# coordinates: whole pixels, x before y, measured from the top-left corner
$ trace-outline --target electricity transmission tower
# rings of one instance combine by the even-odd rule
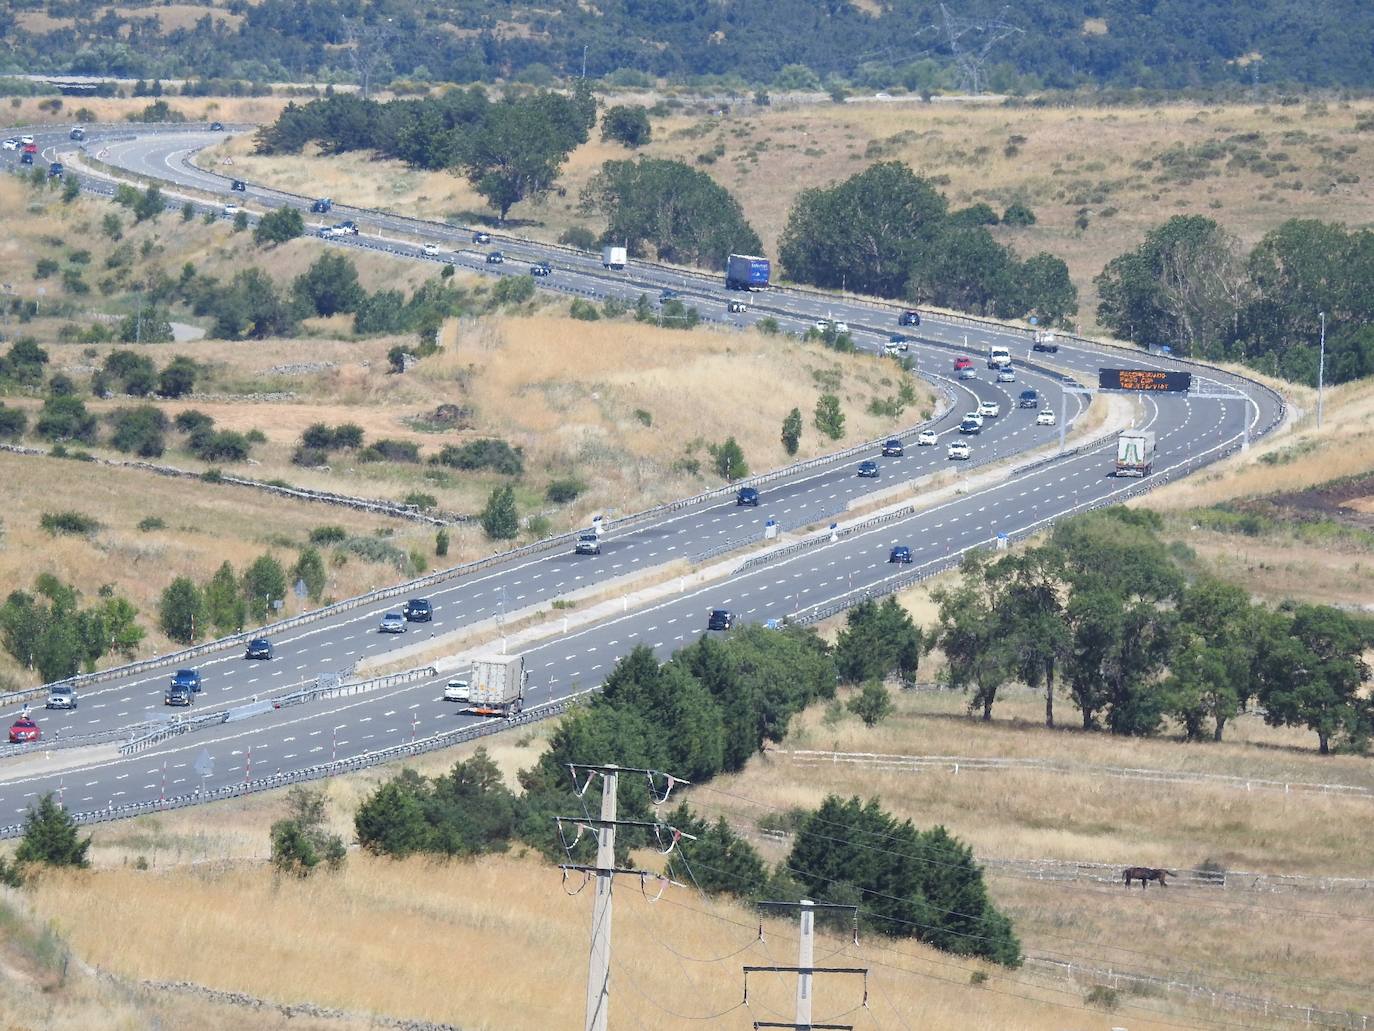
[[[954,16],[942,1],[940,9],[945,31],[945,42],[949,48],[959,74],[958,89],[978,96],[984,88],[983,69],[993,48],[1014,34],[1023,34],[1024,30],[999,19],[963,18]],[[1003,13],[1010,8],[1003,7]]]
[[[853,1024],[814,1023],[812,1019],[813,999],[813,978],[816,973],[857,975],[864,977],[864,991],[863,1004],[867,1005],[867,968],[851,967],[818,967],[814,965],[814,927],[815,911],[820,909],[850,912],[854,918],[855,938],[857,942],[857,906],[819,903],[803,899],[796,903],[769,901],[759,902],[760,906],[797,909],[799,918],[798,962],[796,966],[744,966],[744,1001],[748,1003],[748,977],[750,973],[795,973],[798,979],[794,1022],[754,1021],[753,1028],[757,1031],[762,1028],[789,1028],[803,1031],[852,1031]]]
[[[643,775],[648,779],[654,806],[665,803],[674,787],[691,783],[659,771],[604,765],[569,763],[569,768],[579,798],[598,777],[602,784],[600,819],[584,817],[555,817],[565,849],[570,852],[585,829],[597,835],[596,865],[560,864],[565,880],[569,872],[581,872],[585,879],[596,876],[586,1002],[585,1031],[606,1031],[608,1025],[613,883],[616,875],[634,875],[643,880],[661,875],[631,868],[620,868],[615,865],[615,832],[620,827],[652,829],[665,856],[681,839],[696,840],[695,836],[656,821],[622,820],[617,819],[618,780],[621,774]],[[563,835],[564,824],[573,824],[576,835],[570,843]],[[658,779],[667,784],[660,798],[656,785]],[[666,831],[668,845],[662,848]],[[579,784],[579,773],[587,778]]]

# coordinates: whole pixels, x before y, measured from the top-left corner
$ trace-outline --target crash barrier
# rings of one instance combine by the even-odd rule
[[[63,735],[60,729],[50,737],[38,741],[19,744],[0,744],[0,760],[40,752],[46,752],[104,744],[133,738],[145,732],[148,724],[142,723],[135,725],[84,734]]]
[[[1033,758],[931,756],[867,753],[850,753],[809,750],[770,750],[772,754],[781,755],[800,765],[851,766],[878,769],[888,772],[920,772],[924,770],[946,770],[956,775],[962,772],[1035,770],[1063,775],[1076,775],[1161,783],[1194,784],[1248,792],[1267,791],[1288,794],[1311,794],[1374,800],[1374,788],[1356,785],[1287,781],[1178,770],[1100,766]]]
[[[69,813],[75,823],[85,825],[109,822],[236,797],[362,770],[383,763],[408,758],[475,740],[518,726],[535,723],[563,714],[580,703],[600,687],[580,691],[561,700],[531,709],[507,719],[493,719],[406,743],[366,752],[346,759],[317,764],[297,770],[243,781],[238,783],[119,805],[112,803],[101,809]],[[0,839],[17,837],[23,833],[25,825],[21,822],[0,826]]]
[[[293,500],[300,500],[346,507],[365,512],[401,518],[436,526],[443,526],[472,521],[475,517],[468,515],[446,515],[441,518],[422,513],[417,506],[282,485],[229,474],[221,473],[217,482],[234,486],[241,486]],[[112,468],[125,468],[145,471],[172,478],[205,480],[201,473],[148,462],[120,460],[89,456],[81,459]],[[40,449],[11,444],[0,443],[0,450],[13,454],[40,457],[50,457],[49,452]]]
[[[1038,520],[1022,528],[967,545],[941,558],[924,563],[911,570],[834,598],[799,610],[785,617],[788,623],[807,625],[825,620],[867,600],[874,600],[892,595],[957,566],[968,552],[984,548],[993,548],[1028,538],[1054,522],[1073,515],[1123,503],[1234,453],[1242,447],[1236,438],[1232,438],[1171,468],[1131,482],[1135,486],[1119,488],[1100,498],[1078,504],[1061,513]]]
[[[1083,984],[1104,987],[1125,992],[1133,997],[1132,1006],[1144,1005],[1139,1001],[1156,995],[1187,999],[1191,1003],[1276,1020],[1299,1023],[1312,1027],[1367,1031],[1374,1029],[1374,1017],[1350,1011],[1334,1011],[1216,988],[1169,976],[1143,974],[1044,957],[1026,956],[1024,968]]]
[[[357,682],[340,682],[339,674],[319,677],[313,686],[281,696],[253,702],[233,708],[191,717],[175,719],[131,740],[120,748],[120,755],[136,754],[177,736],[272,712],[278,709],[323,699],[355,695],[438,676],[437,670],[433,666],[414,669]]]

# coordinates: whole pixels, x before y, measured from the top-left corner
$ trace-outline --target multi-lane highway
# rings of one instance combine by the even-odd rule
[[[399,605],[359,606],[278,636],[272,661],[248,661],[234,648],[187,663],[201,670],[205,686],[196,707],[229,706],[278,694],[330,672],[499,615],[509,615],[621,576],[710,553],[728,542],[760,538],[768,518],[788,528],[828,522],[865,495],[950,468],[944,446],[956,436],[959,418],[982,400],[997,401],[1002,411],[971,441],[974,467],[1054,442],[1059,430],[1035,425],[1035,410],[1015,407],[1018,392],[1032,386],[1061,419],[1080,413],[1081,395],[1060,393],[1066,375],[1091,384],[1101,364],[1174,369],[1174,360],[1065,341],[1056,355],[1031,354],[1029,334],[984,323],[927,316],[912,347],[921,373],[955,401],[933,425],[941,443],[920,449],[909,432],[903,457],[880,458],[877,480],[857,477],[857,456],[831,462],[768,481],[758,508],[737,507],[731,497],[704,500],[607,535],[600,556],[576,556],[562,550],[510,559],[422,591],[436,605],[434,622],[411,624],[407,635],[379,634],[379,616]],[[665,655],[704,631],[706,610],[723,606],[754,622],[809,610],[883,584],[904,571],[886,561],[894,543],[910,546],[914,569],[935,567],[999,535],[1020,536],[1061,515],[1111,501],[1227,452],[1273,425],[1281,408],[1277,395],[1240,378],[1193,367],[1199,389],[1192,394],[1145,397],[1140,421],[1158,434],[1156,473],[1142,482],[1114,479],[1110,450],[1072,454],[878,527],[855,533],[543,641],[525,652],[532,678],[526,706],[535,706],[600,682],[619,656],[641,642]],[[0,825],[10,824],[38,794],[57,790],[70,809],[86,813],[288,772],[443,733],[471,720],[440,699],[441,682],[432,680],[277,711],[171,740],[138,755],[89,761],[69,752],[60,769],[0,758]],[[366,246],[387,251],[400,260],[423,260],[421,242],[436,243],[444,260],[490,274],[525,274],[531,261],[550,260],[556,272],[540,286],[593,297],[636,296],[670,287],[712,319],[745,325],[767,313],[789,328],[806,328],[819,316],[847,321],[862,347],[876,350],[897,323],[889,306],[798,291],[751,296],[748,313],[729,315],[719,278],[643,264],[609,274],[594,257],[502,237],[485,249],[473,248],[471,232],[337,205],[330,218],[352,218],[364,227],[360,236],[320,242],[320,246]],[[228,180],[189,165],[187,155],[223,136],[199,132],[144,132],[90,132],[85,149],[109,164],[263,209],[306,200],[255,187],[231,195]],[[80,733],[127,726],[159,715],[170,666],[86,687],[78,711],[41,713],[45,733]],[[998,385],[983,361],[992,342],[1012,348],[1018,382]],[[35,132],[46,158],[77,147],[64,131]],[[951,379],[951,359],[961,352],[973,357],[977,374],[973,381]],[[483,252],[494,248],[508,255],[504,266],[487,265]],[[85,185],[107,193],[111,186],[86,177]]]

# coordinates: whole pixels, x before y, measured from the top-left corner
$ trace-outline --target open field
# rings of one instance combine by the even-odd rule
[[[606,161],[640,154],[695,162],[735,194],[772,255],[797,191],[845,178],[877,160],[901,160],[938,182],[954,207],[985,201],[999,211],[1016,199],[1034,209],[1038,223],[1028,228],[994,230],[1024,257],[1045,249],[1065,259],[1080,293],[1082,327],[1093,329],[1096,298],[1091,280],[1110,259],[1134,246],[1149,228],[1175,213],[1212,216],[1248,245],[1288,217],[1321,218],[1360,226],[1374,221],[1374,180],[1357,172],[1372,159],[1368,135],[1354,130],[1356,119],[1374,107],[1365,101],[1285,107],[1175,105],[1158,108],[1011,108],[981,104],[848,103],[765,111],[743,102],[722,118],[674,112],[654,121],[654,141],[636,152],[595,139],[572,153],[560,182],[567,193],[515,207],[518,230],[551,241],[570,225],[593,223],[576,209],[582,188]],[[365,155],[254,157],[251,137],[239,137],[206,154],[207,163],[232,153],[236,167],[253,180],[309,194],[325,193],[364,205],[468,223],[486,218],[487,208],[461,177],[409,170]]]
[[[550,1027],[575,1023],[581,1006],[589,892],[566,898],[554,867],[519,852],[469,863],[391,862],[352,851],[344,872],[301,881],[276,879],[265,865],[268,824],[282,812],[281,792],[95,828],[94,871],[43,877],[29,896],[34,914],[54,926],[82,960],[129,977],[189,981],[274,999],[449,1021],[476,1028]],[[688,801],[706,815],[726,814],[746,834],[795,805],[814,805],[828,792],[882,797],[884,806],[924,827],[942,822],[986,857],[1057,857],[1180,867],[1211,859],[1230,869],[1364,875],[1370,846],[1364,802],[1274,796],[1191,785],[1149,785],[1027,772],[901,775],[797,767],[775,756],[756,758],[744,773],[692,790]],[[1374,907],[1365,896],[1211,892],[1183,887],[1127,893],[1120,886],[1038,882],[992,872],[988,890],[1013,919],[1028,954],[1175,978],[1281,1000],[1368,1012],[1366,928]],[[820,709],[805,713],[789,746],[885,751],[1048,756],[1077,762],[1230,771],[1368,783],[1350,756],[1320,760],[1281,734],[1238,721],[1236,742],[1204,747],[1043,730],[1033,724],[1039,699],[1013,693],[991,727],[966,719],[956,695],[900,693],[897,715],[873,730],[850,717],[828,726]],[[765,943],[751,945],[759,918],[745,909],[674,887],[653,907],[625,881],[618,893],[612,1021],[630,1026],[685,1027],[709,1013],[724,1027],[740,997],[739,964],[792,963],[794,932],[788,922],[765,918]],[[1108,1017],[1084,1004],[1086,989],[1024,971],[1011,974],[866,932],[856,948],[824,931],[817,950],[832,964],[870,966],[870,1011],[852,1015],[857,1028],[905,1023],[938,1029],[1098,1029]],[[487,979],[450,978],[451,958],[481,949],[506,969],[542,971],[524,990],[519,1014],[509,1013],[509,993]],[[1165,997],[1123,995],[1113,1025],[1161,1027],[1140,1010],[1160,1008],[1173,1026],[1202,1027],[1239,1016],[1221,1011],[1187,1011]],[[333,828],[349,836],[351,810],[394,767],[327,782]],[[488,737],[485,744],[508,778],[536,760],[546,729]],[[752,1019],[789,1012],[787,985],[751,981]],[[817,992],[832,1018],[860,1001],[836,980]],[[471,744],[413,764],[430,775],[473,751]],[[992,975],[980,988],[968,986],[975,969]]]

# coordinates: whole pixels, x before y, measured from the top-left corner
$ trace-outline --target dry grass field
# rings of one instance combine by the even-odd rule
[[[574,1027],[581,1011],[590,894],[567,897],[554,867],[519,852],[469,863],[391,862],[351,851],[345,871],[304,881],[278,879],[265,864],[268,825],[283,811],[281,792],[96,828],[93,871],[41,878],[26,899],[40,926],[48,923],[83,961],[134,979],[185,980],[269,998],[459,1023],[464,1028]],[[987,858],[1056,858],[1181,867],[1209,859],[1235,870],[1363,876],[1370,844],[1364,803],[1027,772],[895,775],[856,770],[800,769],[774,755],[755,759],[744,773],[692,791],[687,800],[705,815],[724,814],[746,834],[795,805],[814,805],[828,792],[882,797],[884,806],[923,827],[942,822]],[[1269,998],[1370,1012],[1365,929],[1374,909],[1364,895],[1219,893],[1179,887],[1127,893],[1117,885],[1041,883],[993,872],[988,889],[1013,919],[1028,954],[1185,980]],[[859,1004],[858,987],[833,978],[818,987],[818,1015],[869,1027],[1080,1029],[1272,1025],[1222,1010],[1190,1010],[1168,997],[1122,993],[1112,1015],[1085,1003],[1088,986],[1047,979],[1032,968],[1013,974],[865,932],[858,947],[824,931],[817,951],[827,964],[871,967],[869,1008],[839,1016]],[[791,992],[782,979],[751,981],[751,1010],[740,1010],[740,965],[793,963],[795,931],[789,922],[766,918],[764,942],[755,941],[758,916],[734,904],[673,887],[653,906],[632,882],[621,881],[616,912],[612,1026],[672,1028],[786,1017]],[[918,692],[898,695],[898,714],[874,730],[850,717],[828,724],[821,709],[804,714],[789,746],[892,752],[1045,756],[1079,763],[1171,768],[1370,783],[1367,762],[1344,757],[1322,760],[1295,738],[1239,722],[1235,741],[1218,747],[1117,739],[1035,727],[1039,699],[1013,692],[990,727],[963,717],[958,696]],[[335,779],[326,784],[334,829],[348,836],[352,810],[392,769]],[[549,728],[490,737],[485,743],[508,778],[537,758]],[[507,980],[452,976],[453,956],[482,954],[504,969],[530,971],[514,1013]],[[413,764],[430,775],[473,751],[466,746]]]
[[[1364,225],[1374,219],[1374,180],[1359,173],[1372,159],[1368,134],[1355,131],[1355,121],[1372,107],[1360,101],[1287,107],[1173,105],[1159,108],[1011,108],[991,105],[860,102],[767,110],[743,102],[722,118],[678,111],[654,122],[654,141],[637,153],[685,160],[705,170],[735,194],[772,255],[797,191],[845,178],[876,160],[900,159],[938,182],[954,207],[985,201],[999,211],[1014,199],[1029,204],[1038,217],[1031,228],[995,230],[1025,256],[1045,249],[1065,259],[1080,291],[1082,326],[1094,327],[1095,295],[1091,281],[1109,259],[1133,247],[1148,229],[1172,214],[1202,214],[1216,219],[1248,245],[1287,218],[1306,217]],[[458,176],[414,171],[364,155],[257,157],[247,136],[227,141],[203,158],[209,163],[229,154],[249,178],[306,193],[324,193],[405,213],[470,222],[488,215],[480,199]],[[567,193],[516,207],[519,231],[552,240],[571,224],[596,225],[576,208],[581,189],[605,161],[634,156],[624,148],[594,139],[571,155],[560,181]]]

